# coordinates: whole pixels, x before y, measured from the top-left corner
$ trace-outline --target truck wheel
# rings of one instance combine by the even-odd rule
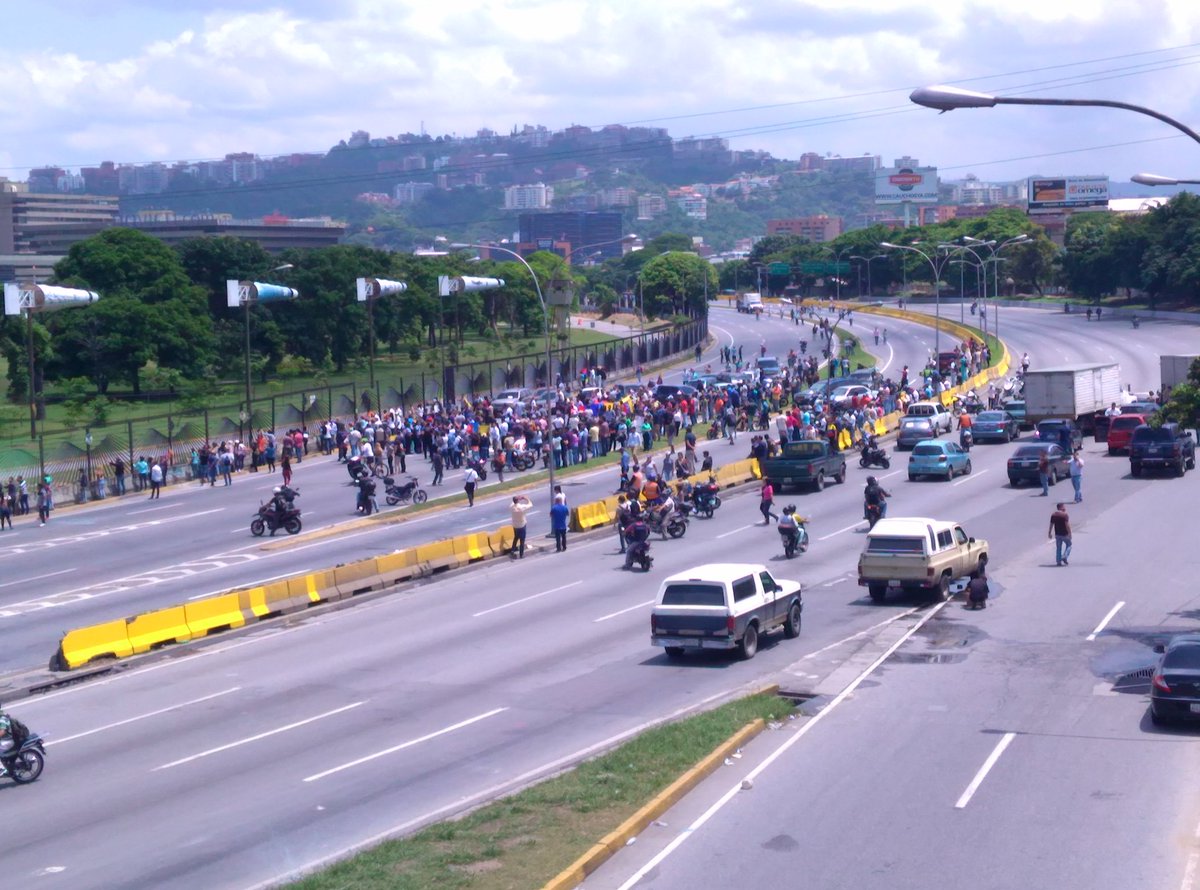
[[[740,652],[741,656],[745,661],[753,658],[757,651],[758,645],[758,633],[757,626],[753,623],[747,625],[742,639],[740,643]]]
[[[823,470],[818,472],[815,482],[815,490],[818,492],[823,491],[825,484],[825,475]]]
[[[670,658],[674,659],[683,657],[685,653],[684,647],[678,646],[666,646],[664,649],[666,655]]]
[[[933,595],[934,600],[938,602],[946,601],[950,599],[950,578],[948,574],[943,574],[939,580],[937,586],[934,588]]]
[[[1174,474],[1178,477],[1182,477],[1185,473],[1185,463],[1182,457],[1181,457],[1175,468],[1175,472]]]
[[[1140,477],[1142,470],[1140,463],[1135,463],[1131,462],[1130,472],[1133,477]]]
[[[846,479],[847,472],[845,463],[843,464],[835,476],[835,481],[841,484],[845,483]]]
[[[887,585],[883,583],[868,583],[868,592],[873,602],[878,604],[883,603],[886,597]]]
[[[1186,464],[1186,468],[1189,470],[1194,470],[1196,466],[1196,461],[1193,453],[1193,456],[1187,459]]]
[[[784,626],[785,636],[790,639],[798,637],[800,633],[802,620],[802,614],[800,604],[793,602],[788,612],[787,619]]]

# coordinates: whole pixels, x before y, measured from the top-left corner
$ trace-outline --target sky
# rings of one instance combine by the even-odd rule
[[[906,154],[938,169],[942,179],[1016,180],[1031,175],[1106,174],[1118,182],[1139,171],[1200,179],[1200,144],[1151,117],[1113,109],[1010,106],[939,113],[909,103],[912,88],[947,83],[1000,95],[1112,100],[1141,104],[1200,128],[1200,2],[1193,0],[762,0],[311,0],[111,0],[3,0],[0,19],[8,38],[0,63],[1,176],[23,180],[31,167],[212,159],[243,150],[264,156],[327,149],[359,129],[380,137],[408,132],[468,136],[485,127],[503,134],[529,123],[550,128],[618,124],[666,127],[672,136],[722,136],[734,147],[795,159],[805,152],[850,156],[880,154],[885,165]]]

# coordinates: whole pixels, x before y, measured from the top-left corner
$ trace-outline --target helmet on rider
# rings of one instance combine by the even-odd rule
[[[273,494],[277,495],[282,493],[282,488],[277,486],[273,490]]]
[[[866,482],[867,486],[874,486],[878,484],[876,477],[872,476],[868,476]]]

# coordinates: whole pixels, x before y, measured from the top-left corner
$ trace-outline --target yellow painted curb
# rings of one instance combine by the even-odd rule
[[[544,885],[542,890],[568,890],[579,885],[627,843],[713,772],[730,754],[765,730],[765,722],[760,718],[746,725],[682,775],[626,820],[615,830],[603,838],[586,853]]]

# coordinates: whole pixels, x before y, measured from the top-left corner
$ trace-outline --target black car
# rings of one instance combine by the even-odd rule
[[[1157,427],[1143,424],[1134,430],[1129,445],[1131,475],[1139,477],[1144,469],[1171,469],[1176,476],[1183,476],[1186,469],[1195,469],[1195,442],[1191,435],[1177,423],[1169,422]]]
[[[1038,469],[1040,458],[1043,452],[1047,454],[1049,462],[1049,484],[1054,485],[1058,479],[1068,478],[1070,456],[1057,444],[1049,442],[1037,442],[1020,445],[1007,462],[1007,471],[1010,484],[1015,488],[1025,482],[1040,484]]]
[[[974,441],[979,442],[991,440],[1010,442],[1015,438],[1019,438],[1019,425],[1017,419],[1005,411],[997,410],[987,410],[979,413],[974,416],[972,427],[972,434]]]
[[[1073,421],[1062,419],[1047,419],[1037,423],[1036,428],[1037,436],[1040,441],[1062,444],[1063,431],[1064,427],[1070,431],[1070,447],[1071,451],[1082,447],[1083,433]]]
[[[665,403],[670,400],[677,400],[683,397],[690,399],[694,398],[699,392],[697,388],[686,384],[675,385],[671,384],[659,384],[654,391],[654,397],[657,401]]]
[[[1152,722],[1157,725],[1175,721],[1189,721],[1200,720],[1200,634],[1175,635],[1166,645],[1157,645],[1154,650],[1162,654],[1151,678],[1150,713]]]

